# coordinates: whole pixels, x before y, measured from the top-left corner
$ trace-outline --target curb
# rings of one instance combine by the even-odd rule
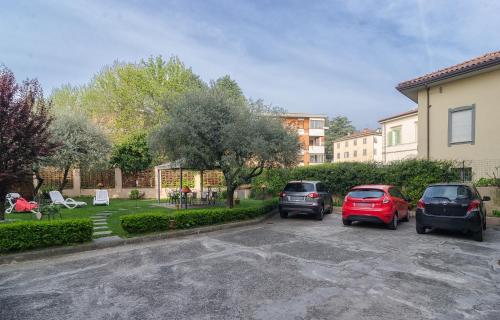
[[[208,226],[190,229],[169,231],[150,235],[140,236],[132,238],[120,238],[116,236],[107,238],[98,238],[89,243],[72,246],[62,247],[47,248],[18,253],[0,255],[0,265],[40,259],[64,255],[114,247],[131,244],[135,244],[160,240],[184,237],[191,235],[195,235],[217,231],[258,224],[266,220],[276,214],[279,210],[275,209],[263,216],[255,219]]]

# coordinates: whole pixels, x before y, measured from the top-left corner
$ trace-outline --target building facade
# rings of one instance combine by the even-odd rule
[[[286,125],[291,126],[297,129],[302,147],[298,165],[313,165],[325,163],[325,130],[328,127],[325,127],[327,116],[320,114],[294,113],[288,113],[283,115],[283,119]]]
[[[464,180],[475,180],[484,177],[500,176],[500,136],[498,132],[500,117],[500,50],[473,59],[399,84],[396,89],[418,104],[418,156],[425,159],[440,159],[456,161]]]
[[[335,140],[333,146],[334,162],[369,162],[373,161],[378,162],[382,162],[382,134],[379,129],[375,130],[365,129],[362,131],[353,133],[347,136]]]
[[[382,163],[389,163],[393,161],[416,158],[418,153],[417,149],[418,143],[418,109],[415,108],[409,111],[389,117],[379,120],[382,132]]]

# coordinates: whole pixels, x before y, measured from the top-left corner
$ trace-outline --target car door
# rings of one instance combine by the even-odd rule
[[[389,190],[389,194],[390,194],[394,202],[396,209],[397,213],[398,211],[398,216],[402,216],[401,215],[404,211],[402,201],[403,203],[402,195],[395,187],[391,187]]]

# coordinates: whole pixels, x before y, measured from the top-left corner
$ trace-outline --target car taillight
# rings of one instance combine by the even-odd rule
[[[417,204],[417,208],[420,209],[425,209],[425,201],[424,203],[423,199],[420,199]]]
[[[480,203],[478,200],[473,200],[469,205],[467,209],[467,213],[468,212],[479,209]]]
[[[315,198],[319,198],[320,196],[319,194],[315,192],[312,192],[308,194],[307,197],[315,199]]]
[[[284,197],[286,196],[286,193],[284,192],[280,192],[279,197],[283,198]]]

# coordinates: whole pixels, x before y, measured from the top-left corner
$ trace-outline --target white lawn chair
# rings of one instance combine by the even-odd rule
[[[66,208],[73,209],[77,207],[81,207],[87,205],[87,202],[77,201],[71,198],[68,198],[64,199],[63,195],[58,191],[50,191],[49,194],[52,204],[65,206]]]
[[[6,197],[6,201],[8,206],[8,208],[6,208],[5,213],[10,214],[11,212],[15,210],[15,203],[17,199],[21,197],[19,193],[8,193]]]
[[[107,190],[96,190],[96,195],[93,200],[93,205],[108,205],[109,207],[109,195]]]

